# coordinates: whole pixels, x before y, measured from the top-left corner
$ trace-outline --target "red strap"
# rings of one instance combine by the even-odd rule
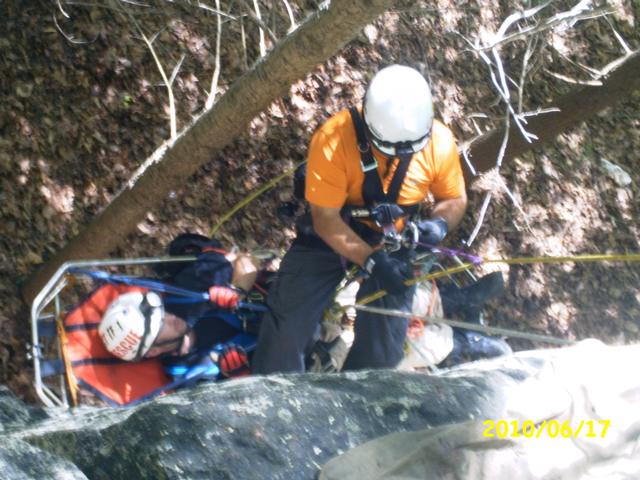
[[[222,255],[226,255],[228,253],[223,249],[210,246],[206,246],[200,251],[203,253],[212,252],[222,254]]]

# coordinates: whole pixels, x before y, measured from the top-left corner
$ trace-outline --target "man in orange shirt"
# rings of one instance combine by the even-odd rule
[[[435,199],[430,218],[418,222],[421,242],[436,245],[462,219],[467,203],[464,180],[454,137],[447,127],[434,119],[430,88],[420,72],[406,66],[394,65],[383,69],[374,76],[367,90],[362,111],[355,109],[342,111],[331,118],[315,133],[309,148],[305,190],[305,197],[310,206],[313,231],[299,229],[298,236],[284,258],[268,297],[269,313],[264,316],[252,369],[256,373],[304,371],[304,356],[311,345],[324,311],[331,304],[333,291],[344,276],[346,260],[361,267],[367,276],[358,293],[359,299],[383,288],[389,293],[372,304],[383,308],[410,311],[415,287],[404,284],[414,276],[406,251],[402,249],[391,253],[379,248],[384,235],[372,222],[346,221],[340,213],[344,206],[363,206],[373,210],[400,208],[406,217],[414,213],[430,192]],[[360,312],[356,318],[354,342],[343,369],[384,368],[395,367],[403,357],[403,345],[408,323],[406,318]],[[385,233],[394,226],[390,219],[385,226]],[[402,228],[402,219],[395,226]]]

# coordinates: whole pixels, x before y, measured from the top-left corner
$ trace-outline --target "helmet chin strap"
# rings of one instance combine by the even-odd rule
[[[134,361],[139,361],[143,356],[147,352],[143,352],[147,339],[150,334],[151,328],[151,315],[154,308],[160,308],[157,306],[152,306],[149,302],[147,297],[148,293],[145,293],[139,307],[140,310],[145,319],[144,331],[141,340],[138,350],[135,356]],[[164,322],[164,314],[163,316],[160,322]],[[160,327],[162,327],[162,323]]]
[[[418,152],[414,147],[422,143],[425,139],[429,137],[432,131],[430,131],[420,138],[414,141],[391,142],[383,140],[373,132],[366,122],[364,122],[366,136],[368,137],[369,142],[375,146],[377,150],[378,150],[390,160],[397,157],[410,156]],[[395,153],[393,155],[384,151],[383,149],[392,149]]]

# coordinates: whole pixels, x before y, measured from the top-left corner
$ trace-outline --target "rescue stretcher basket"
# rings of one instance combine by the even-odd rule
[[[97,324],[94,319],[88,328],[95,331],[87,337],[87,325],[81,325],[76,322],[71,326],[68,321],[74,311],[84,302],[100,291],[100,286],[91,293],[88,287],[84,297],[78,290],[83,290],[84,284],[68,293],[70,285],[80,281],[79,276],[84,276],[80,271],[116,268],[122,270],[145,267],[166,262],[196,262],[196,256],[174,256],[169,257],[76,261],[66,262],[56,272],[34,299],[30,309],[31,343],[27,345],[28,354],[33,362],[35,392],[44,405],[50,407],[67,407],[78,404],[78,392],[80,387],[93,392],[93,386],[81,377],[86,373],[93,377],[98,368],[104,370],[100,375],[110,381],[111,371],[124,364],[113,357],[112,363],[91,364],[90,359],[70,358],[67,351],[71,340],[88,353],[93,352],[97,348],[104,348],[97,334]],[[151,376],[151,381],[141,389],[137,382],[119,382],[119,388],[130,391],[124,396],[134,400],[109,402],[116,405],[130,404],[155,392],[158,382],[164,381],[162,368],[158,361],[150,361],[126,366],[137,379]],[[78,349],[71,347],[72,355],[78,355]],[[138,391],[132,394],[131,389]]]

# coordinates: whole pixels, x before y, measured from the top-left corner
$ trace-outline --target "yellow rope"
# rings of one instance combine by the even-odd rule
[[[640,261],[640,254],[621,254],[616,253],[612,254],[589,254],[569,256],[520,257],[509,259],[493,259],[483,260],[483,263],[523,264],[542,263],[558,263],[573,262],[578,263],[585,262],[608,261],[612,261],[635,262]]]
[[[528,257],[519,257],[508,259],[483,259],[482,263],[486,264],[490,263],[513,264],[529,264],[540,263],[544,264],[555,263],[564,263],[568,262],[581,263],[601,261],[612,261],[635,262],[640,261],[640,254],[616,254],[591,254],[568,256],[550,256]],[[472,263],[464,263],[464,264],[441,271],[424,275],[405,282],[405,285],[413,285],[420,282],[436,279],[473,268],[475,265]],[[384,290],[380,290],[356,302],[361,305],[365,305],[379,299],[388,293]]]
[[[220,218],[216,224],[209,233],[209,237],[213,237],[220,227],[241,209],[243,208],[265,192],[272,188],[285,177],[290,175],[300,166],[307,162],[305,161],[300,162],[277,177],[273,179],[262,187],[246,197],[238,203],[230,210]]]

